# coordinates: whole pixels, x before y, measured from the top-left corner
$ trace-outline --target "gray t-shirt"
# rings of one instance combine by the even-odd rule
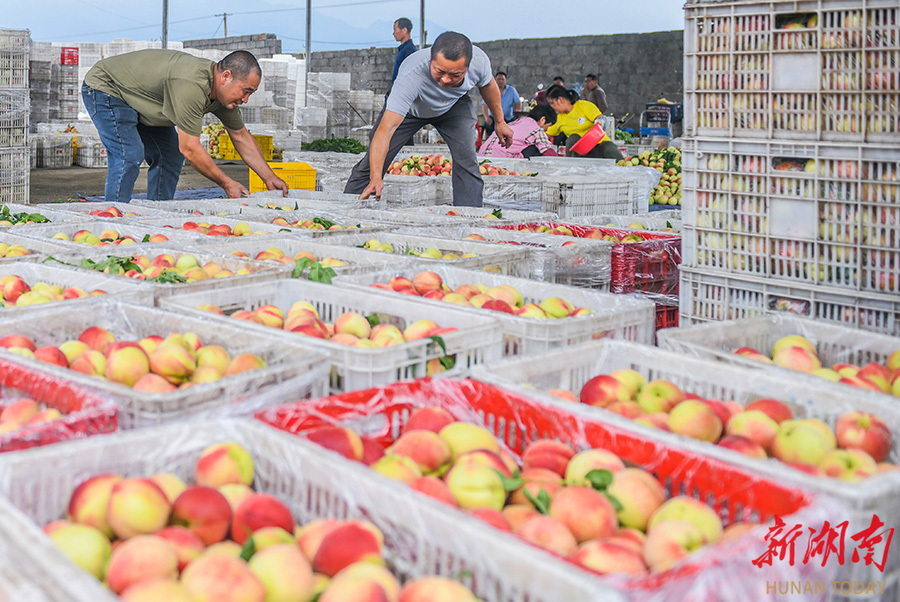
[[[447,112],[457,100],[466,94],[474,87],[482,87],[490,83],[492,76],[490,59],[480,48],[473,46],[473,55],[466,75],[459,87],[449,88],[440,86],[431,75],[430,68],[431,48],[418,50],[403,61],[386,103],[386,109],[404,116],[408,114],[413,117],[426,118],[436,117]]]

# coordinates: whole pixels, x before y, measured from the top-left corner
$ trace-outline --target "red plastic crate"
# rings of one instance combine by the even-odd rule
[[[655,313],[656,330],[667,328],[678,327],[679,323],[679,307],[676,305],[672,306],[659,303],[656,306],[656,315]]]
[[[626,293],[639,292],[653,295],[669,297],[674,301],[679,297],[679,266],[681,262],[681,236],[671,234],[553,222],[532,222],[494,227],[507,230],[522,230],[545,226],[552,229],[561,226],[568,228],[576,238],[587,238],[592,233],[598,231],[602,235],[610,235],[620,238],[633,234],[640,236],[645,242],[625,243],[614,243],[611,255],[611,276],[610,291],[614,293]]]
[[[328,424],[343,424],[387,447],[399,436],[409,415],[418,408],[435,406],[445,409],[457,419],[482,425],[491,431],[515,453],[521,454],[531,442],[541,439],[556,439],[577,449],[602,448],[612,451],[627,463],[643,467],[656,477],[671,495],[691,495],[710,504],[727,525],[739,520],[765,522],[775,516],[824,511],[828,504],[807,492],[789,488],[743,467],[693,452],[686,446],[662,444],[594,418],[569,412],[474,380],[421,379],[414,381],[278,406],[257,413],[256,418],[281,430],[297,434]],[[750,535],[696,554],[671,570],[630,580],[620,576],[605,576],[613,583],[625,589],[651,591],[657,596],[673,594],[673,599],[695,599],[700,590],[691,590],[692,585],[701,588],[707,602],[741,599],[737,594],[762,593],[759,582],[768,578],[747,562],[746,568],[742,564],[751,552],[753,558],[766,549],[761,537]],[[826,569],[811,565],[810,578],[820,578]],[[729,584],[718,592],[718,582]],[[743,599],[765,599],[761,595]],[[721,566],[722,573],[713,574]]]
[[[48,407],[58,409],[63,416],[57,420],[0,434],[0,452],[19,450],[100,434],[117,431],[117,408],[113,402],[80,388],[68,381],[41,374],[7,359],[0,359],[0,406],[22,397],[29,397]]]
[[[60,65],[79,65],[79,47],[61,47],[60,60]]]

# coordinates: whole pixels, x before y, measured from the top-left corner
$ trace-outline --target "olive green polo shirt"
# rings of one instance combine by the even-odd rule
[[[138,112],[140,124],[154,127],[174,125],[186,133],[195,136],[200,136],[205,113],[214,113],[228,129],[241,130],[245,126],[238,108],[228,109],[217,101],[209,99],[212,89],[215,63],[207,59],[199,58],[176,50],[148,49],[110,57],[97,62],[87,73],[84,81],[90,87],[120,99]]]

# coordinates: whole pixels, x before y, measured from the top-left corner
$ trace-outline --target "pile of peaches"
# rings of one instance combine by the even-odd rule
[[[137,217],[139,214],[132,212],[127,212],[123,214],[117,207],[111,206],[104,210],[98,209],[90,210],[89,215],[108,218],[133,217]]]
[[[265,235],[270,233],[266,231],[253,231],[252,227],[246,222],[239,222],[233,228],[227,224],[212,224],[205,222],[199,222],[187,221],[182,224],[181,230],[199,233],[210,236],[222,236],[226,237],[256,235]]]
[[[164,339],[158,335],[149,336],[137,341],[117,341],[112,333],[100,326],[91,326],[83,331],[77,339],[68,340],[57,346],[37,347],[31,339],[21,334],[8,335],[0,339],[0,345],[13,353],[128,386],[138,391],[153,392],[168,392],[202,383],[213,382],[228,376],[266,367],[264,360],[255,354],[243,353],[232,358],[228,351],[219,345],[203,345],[196,334],[188,332],[183,334],[173,333]]]
[[[117,230],[111,229],[102,230],[98,235],[88,230],[83,229],[74,233],[72,237],[63,232],[56,233],[51,238],[57,240],[69,241],[94,246],[123,245],[134,244],[138,242],[132,236],[120,234]],[[148,236],[145,242],[156,243],[170,241],[164,234],[158,233]]]
[[[644,238],[637,234],[628,234],[620,238],[614,235],[605,233],[599,229],[592,229],[583,236],[576,234],[568,227],[564,225],[553,225],[542,224],[538,225],[527,225],[517,228],[521,232],[542,233],[600,240],[617,243],[633,243],[644,242]]]
[[[94,476],[81,483],[71,495],[66,518],[48,523],[43,531],[74,564],[95,576],[126,602],[235,602],[299,601],[342,602],[353,600],[424,602],[431,600],[478,601],[468,589],[451,579],[431,577],[410,581],[404,587],[384,565],[382,532],[367,521],[316,520],[303,526],[296,525],[289,507],[277,497],[252,490],[254,467],[252,455],[235,442],[226,442],[206,448],[195,466],[195,484],[189,485],[172,473],[158,473],[144,478],[107,474]]]
[[[285,226],[313,230],[354,230],[359,228],[358,224],[345,226],[331,222],[322,218],[304,219],[299,219],[292,222],[283,217],[276,217],[270,222],[274,225]]]
[[[775,458],[801,471],[818,476],[826,476],[846,481],[858,481],[882,472],[898,469],[895,465],[886,461],[892,448],[892,435],[886,424],[876,415],[855,411],[847,412],[839,417],[833,430],[826,422],[815,418],[795,418],[790,406],[775,399],[757,399],[742,407],[736,402],[702,398],[682,390],[672,382],[664,380],[647,381],[635,370],[623,369],[592,377],[582,388],[577,399],[571,391],[555,389],[548,393],[563,399],[605,409],[645,425],[718,445],[755,458]]]
[[[44,407],[36,400],[29,398],[22,398],[5,405],[0,404],[0,435],[18,430],[24,427],[37,425],[53,421],[63,416],[57,409]]]
[[[346,266],[347,262],[331,257],[326,257],[320,260],[313,254],[307,251],[301,251],[292,256],[277,248],[273,247],[257,253],[252,259],[260,261],[275,261],[280,263],[293,264],[297,261],[305,258],[313,263],[320,262],[323,267],[330,268]],[[230,254],[236,257],[247,259],[251,259],[248,253],[240,250],[233,250]]]
[[[92,268],[108,274],[119,275],[140,280],[150,280],[164,282],[193,282],[205,280],[212,278],[216,279],[253,273],[249,268],[241,268],[234,272],[223,268],[218,262],[210,261],[202,265],[195,255],[186,253],[176,256],[167,253],[157,255],[152,258],[145,255],[132,255],[127,261],[111,257],[107,260],[91,265]],[[82,267],[86,267],[83,262]]]
[[[736,349],[734,353],[760,362],[772,364],[821,377],[831,381],[889,394],[900,397],[900,349],[892,353],[883,364],[872,362],[862,367],[844,363],[833,364],[830,368],[823,367],[815,345],[802,335],[789,335],[779,339],[773,346],[770,357],[751,347],[743,347]]]
[[[29,250],[23,246],[17,244],[11,245],[0,242],[0,258],[10,258],[23,256],[29,254]]]
[[[685,495],[667,499],[664,488],[656,478],[641,468],[627,467],[617,455],[605,449],[589,449],[576,453],[567,445],[554,440],[539,440],[525,448],[520,465],[508,449],[483,427],[455,420],[449,412],[435,406],[413,411],[399,436],[386,450],[376,440],[362,438],[353,431],[341,426],[321,426],[303,433],[307,438],[435,499],[475,515],[498,529],[512,532],[528,542],[562,556],[586,568],[602,574],[621,573],[637,576],[669,569],[698,548],[737,536],[753,526],[739,522],[725,530],[717,514],[705,504]]]
[[[105,291],[99,289],[87,292],[79,287],[64,287],[43,282],[38,282],[31,286],[21,277],[16,275],[0,276],[0,301],[3,307],[24,306],[78,298],[89,296],[106,295]]]
[[[522,294],[511,285],[500,285],[490,288],[482,284],[463,284],[454,289],[444,283],[440,275],[430,271],[424,271],[415,275],[412,281],[404,277],[394,277],[387,283],[374,283],[372,287],[425,298],[440,300],[462,306],[483,308],[534,319],[555,319],[578,316],[593,313],[590,309],[583,307],[575,308],[571,302],[559,297],[548,297],[539,304],[525,303]]]

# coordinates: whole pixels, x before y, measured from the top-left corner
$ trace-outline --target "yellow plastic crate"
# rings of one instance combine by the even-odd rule
[[[315,190],[316,184],[316,170],[312,167],[305,163],[299,162],[269,162],[268,165],[272,168],[276,175],[285,181],[291,189],[308,190]],[[266,186],[258,175],[252,170],[250,170],[249,177],[249,189],[251,193],[266,191]]]
[[[223,133],[219,139],[219,151],[224,160],[240,160],[241,157],[234,146],[228,135]],[[264,158],[268,161],[272,161],[274,147],[273,136],[269,135],[253,135],[262,152]]]

